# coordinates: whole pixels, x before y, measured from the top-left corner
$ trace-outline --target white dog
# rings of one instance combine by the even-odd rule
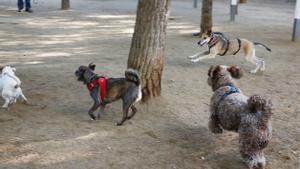
[[[0,76],[0,92],[2,97],[5,101],[4,105],[1,107],[6,108],[8,108],[9,105],[12,104],[16,103],[17,99],[21,96],[25,103],[27,103],[27,100],[22,91],[20,87],[21,83],[20,79],[15,75],[16,68],[10,66],[6,66],[2,68],[2,72]]]

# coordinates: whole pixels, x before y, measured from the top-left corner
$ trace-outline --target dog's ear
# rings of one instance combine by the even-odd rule
[[[232,66],[226,69],[228,70],[226,71],[230,72],[231,76],[236,79],[240,79],[243,75],[243,70],[240,68],[236,66]]]
[[[12,66],[11,65],[11,69],[14,71],[12,72],[16,72],[16,68]]]
[[[208,30],[207,32],[207,36],[208,34],[210,36],[212,32],[212,30]]]
[[[90,63],[88,66],[90,69],[94,71],[96,66],[94,63]]]
[[[218,78],[221,70],[221,66],[219,65],[218,65],[213,68],[212,77],[214,79]]]
[[[214,66],[212,65],[211,65],[208,71],[208,76],[211,77],[211,74],[213,70]]]
[[[5,66],[0,66],[0,70],[2,73],[2,71]]]
[[[213,65],[211,66],[210,67],[208,71],[208,76],[213,79],[217,78],[219,73],[221,69],[220,65],[214,66]]]

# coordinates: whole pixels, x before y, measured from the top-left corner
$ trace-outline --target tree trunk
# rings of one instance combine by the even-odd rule
[[[247,0],[239,0],[239,3],[247,3]]]
[[[62,10],[66,10],[70,8],[70,0],[62,0],[61,3],[61,8]]]
[[[201,31],[200,35],[201,37],[201,33],[208,32],[206,31],[212,30],[212,8],[213,0],[202,0],[202,8],[201,23],[200,27]]]
[[[161,79],[164,66],[165,45],[166,33],[167,22],[167,18],[166,14],[168,10],[169,0],[139,0],[138,5],[135,27],[134,32],[132,39],[130,51],[127,64],[128,68],[132,68],[138,70],[140,74],[142,85],[143,101],[146,101],[150,98],[158,96],[161,94]]]

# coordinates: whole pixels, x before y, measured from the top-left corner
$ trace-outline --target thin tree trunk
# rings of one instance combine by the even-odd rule
[[[62,10],[66,10],[70,8],[70,0],[62,0],[61,3],[61,8]]]
[[[239,3],[247,3],[247,0],[239,0]]]
[[[134,33],[132,38],[131,47],[128,59],[128,68],[132,68],[137,69],[140,73],[142,84],[143,101],[146,101],[150,98],[158,96],[161,94],[161,79],[164,66],[165,54],[165,43],[166,35],[167,17],[166,15],[168,10],[169,0],[139,0],[138,5],[135,28]]]
[[[202,0],[202,9],[201,22],[200,29],[201,31],[200,36],[201,34],[201,33],[208,32],[206,31],[212,30],[212,10],[213,0]]]

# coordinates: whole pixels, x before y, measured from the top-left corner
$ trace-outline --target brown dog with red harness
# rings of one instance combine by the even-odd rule
[[[104,111],[105,105],[120,99],[124,100],[123,101],[123,116],[122,120],[117,123],[117,125],[122,125],[126,120],[130,119],[134,116],[137,111],[136,107],[133,105],[137,102],[142,98],[140,79],[139,75],[137,71],[132,69],[127,69],[125,72],[125,78],[107,78],[99,75],[94,72],[96,65],[91,63],[87,66],[81,66],[76,70],[75,74],[78,79],[78,81],[82,81],[87,87],[94,102],[93,106],[89,109],[88,113],[93,121],[97,119],[93,113],[100,107],[100,110],[98,114],[97,118],[100,119],[100,113]],[[130,108],[132,111],[131,115],[128,115]]]

